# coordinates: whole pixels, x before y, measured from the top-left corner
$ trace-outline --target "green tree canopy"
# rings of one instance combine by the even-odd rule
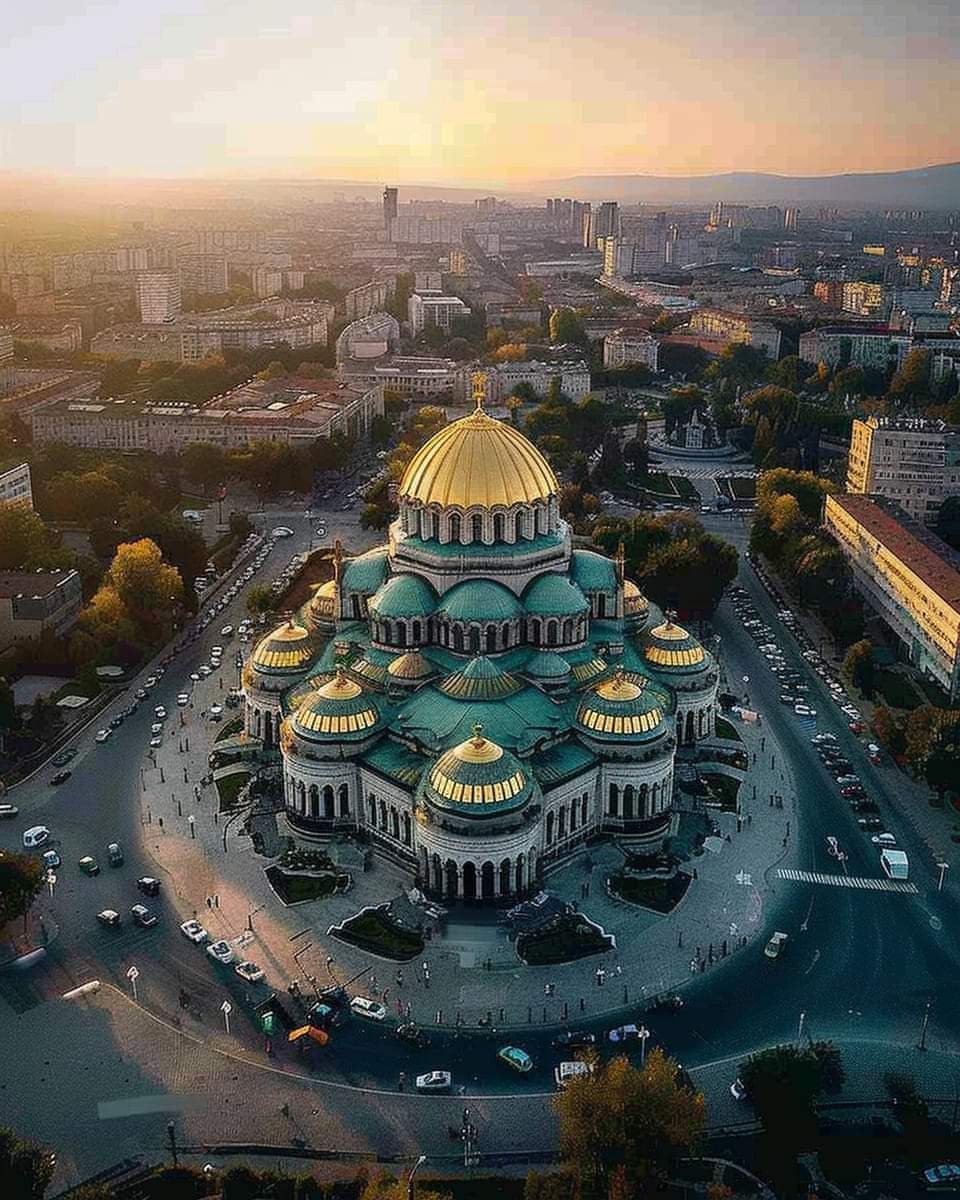
[[[876,665],[873,645],[868,639],[861,639],[850,646],[843,661],[842,673],[853,685],[867,697],[872,695],[875,684]]]
[[[43,1200],[44,1195],[52,1180],[56,1162],[50,1151],[34,1142],[21,1138],[12,1128],[0,1128],[0,1178],[3,1182],[3,1193],[6,1200]]]
[[[0,856],[0,928],[23,915],[27,912],[44,885],[45,873],[40,859],[34,856],[4,851]]]

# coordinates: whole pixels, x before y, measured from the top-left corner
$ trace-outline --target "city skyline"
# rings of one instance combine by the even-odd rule
[[[837,16],[820,0],[796,15],[782,1],[730,0],[708,9],[687,0],[672,5],[666,20],[652,4],[605,0],[592,8],[590,25],[564,0],[545,19],[527,6],[496,3],[479,15],[462,6],[419,13],[415,24],[379,0],[346,8],[285,3],[265,15],[259,7],[211,2],[199,16],[185,0],[163,0],[149,9],[118,2],[78,15],[61,0],[47,0],[42,24],[31,10],[10,14],[0,85],[5,110],[21,118],[0,123],[0,167],[9,172],[121,177],[326,177],[362,182],[515,185],[580,174],[703,175],[737,170],[806,175],[910,169],[960,159],[957,137],[944,119],[960,44],[960,14],[933,0],[903,10],[888,0]]]

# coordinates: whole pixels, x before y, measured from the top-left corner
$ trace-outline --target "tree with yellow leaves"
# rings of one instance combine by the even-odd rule
[[[553,1102],[559,1118],[561,1155],[577,1176],[579,1196],[587,1200],[600,1200],[611,1194],[641,1196],[656,1187],[656,1181],[677,1157],[688,1154],[703,1133],[705,1114],[704,1097],[678,1081],[678,1064],[656,1047],[640,1069],[621,1056],[604,1065],[595,1061],[593,1073],[575,1079]]]
[[[183,597],[183,582],[177,570],[163,561],[159,547],[152,540],[145,538],[138,541],[119,545],[112,563],[100,586],[81,616],[79,625],[102,646],[134,642],[143,647],[156,646],[169,637],[181,609]]]

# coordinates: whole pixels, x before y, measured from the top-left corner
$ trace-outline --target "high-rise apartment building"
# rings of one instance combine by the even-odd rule
[[[227,292],[229,286],[227,257],[219,254],[191,254],[179,255],[177,266],[181,291],[199,294],[219,295]]]
[[[384,188],[383,197],[383,205],[384,227],[388,243],[394,241],[396,225],[398,214],[398,188],[389,186]]]
[[[846,484],[848,492],[885,498],[895,502],[912,518],[928,526],[935,524],[942,503],[949,496],[960,495],[960,431],[941,422],[909,418],[880,418],[876,416],[853,422]]]
[[[137,298],[141,321],[145,324],[159,324],[171,321],[179,314],[181,305],[181,295],[180,284],[176,274],[172,272],[149,272],[137,276]]]
[[[621,230],[619,206],[617,202],[602,202],[595,216],[595,222],[592,230],[594,247],[601,248],[600,240],[609,237],[619,238]]]
[[[883,314],[886,306],[885,290],[882,284],[873,282],[857,281],[851,281],[843,283],[842,298],[842,307],[843,311],[863,316],[878,316]]]

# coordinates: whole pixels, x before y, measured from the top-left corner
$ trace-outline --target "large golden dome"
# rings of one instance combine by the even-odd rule
[[[479,406],[472,414],[448,425],[425,444],[413,457],[402,478],[399,491],[401,497],[427,505],[491,508],[545,500],[558,492],[558,484],[552,469],[532,443],[510,425],[492,418]]]

